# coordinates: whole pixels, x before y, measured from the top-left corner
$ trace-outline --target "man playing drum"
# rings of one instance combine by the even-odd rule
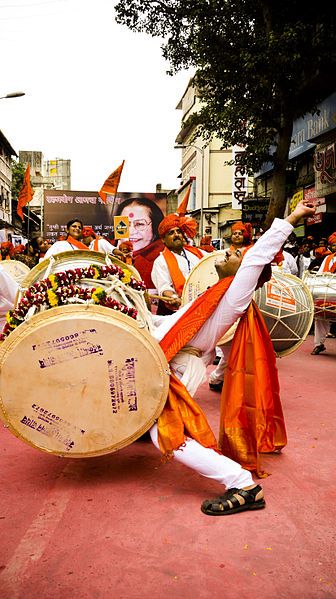
[[[314,348],[311,354],[316,356],[326,350],[325,341],[329,331],[330,327],[330,322],[327,320],[319,319],[315,318],[314,325]],[[317,270],[318,274],[327,273],[333,273],[336,277],[336,230],[328,239],[328,244],[330,248],[331,253],[326,256],[323,261],[318,271]]]
[[[254,482],[250,472],[218,451],[215,439],[203,414],[191,397],[205,378],[206,368],[211,362],[217,342],[238,318],[242,318],[250,304],[260,276],[265,266],[270,263],[301,218],[312,216],[316,210],[303,200],[286,219],[275,219],[271,227],[246,254],[243,260],[237,253],[228,251],[227,255],[220,256],[216,265],[219,281],[201,296],[172,315],[164,316],[153,316],[155,327],[154,336],[159,340],[172,369],[171,386],[165,407],[157,422],[149,431],[153,443],[167,457],[172,457],[206,477],[217,481],[228,490],[219,497],[203,502],[201,509],[207,515],[227,515],[246,510],[261,509],[266,505],[262,488]]]

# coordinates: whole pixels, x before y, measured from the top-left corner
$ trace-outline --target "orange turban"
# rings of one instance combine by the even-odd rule
[[[163,238],[168,231],[174,228],[180,228],[184,235],[189,238],[193,239],[197,232],[197,223],[192,217],[179,216],[176,212],[165,217],[160,223],[158,227],[158,232],[160,237]]]
[[[1,246],[1,250],[8,250],[8,252],[11,256],[14,250],[14,247],[12,243],[8,241],[6,242],[2,242],[0,248]]]
[[[335,243],[336,243],[336,232],[335,232],[331,234],[328,239],[328,244],[331,245]]]
[[[82,236],[83,238],[92,236],[94,238],[98,237],[92,228],[93,227],[91,227],[85,226],[87,227],[83,227]]]
[[[244,223],[240,221],[238,221],[232,225],[231,230],[232,233],[237,230],[238,230],[242,231],[244,239],[244,240],[249,241],[251,241],[252,237],[252,227],[250,223]]]
[[[324,257],[329,254],[332,253],[325,247],[319,247],[314,250],[315,257],[320,258]]]

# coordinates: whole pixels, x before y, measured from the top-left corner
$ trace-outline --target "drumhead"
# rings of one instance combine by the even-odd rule
[[[166,400],[169,384],[169,368],[165,356],[156,340],[144,329],[140,330],[136,321],[123,314],[104,307],[92,305],[68,305],[51,309],[36,315],[13,331],[0,346],[0,417],[13,434],[33,447],[52,454],[74,458],[97,456],[113,452],[133,442],[149,429],[161,413]]]
[[[217,250],[201,258],[191,271],[186,279],[182,293],[181,300],[183,306],[198,297],[202,293],[218,281],[218,275],[215,266],[215,262],[218,255],[225,254],[227,250]]]
[[[275,352],[278,357],[282,357],[288,355],[296,350],[303,342],[306,338],[311,328],[314,317],[314,310],[313,299],[309,289],[301,279],[291,274],[284,273],[281,268],[276,267],[272,267],[272,278],[259,289],[255,291],[254,298],[263,316],[272,341]]]
[[[17,282],[21,284],[30,272],[30,268],[24,263],[18,260],[1,260],[1,265],[12,278]]]

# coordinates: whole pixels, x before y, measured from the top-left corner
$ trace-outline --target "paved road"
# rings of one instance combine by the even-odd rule
[[[322,599],[336,597],[335,574],[335,505],[336,339],[328,340],[328,352],[319,356],[310,356],[313,340],[310,336],[296,352],[278,361],[282,399],[289,441],[281,455],[268,456],[263,464],[272,475],[262,481],[266,494],[267,506],[265,510],[221,518],[210,518],[199,512],[202,499],[218,494],[218,486],[175,463],[162,465],[159,455],[149,442],[137,442],[117,453],[98,458],[69,460],[46,454],[26,445],[1,427],[0,548],[0,598],[5,599],[158,599],[169,596],[173,599]],[[218,427],[219,396],[204,385],[198,390],[198,398],[216,432]]]

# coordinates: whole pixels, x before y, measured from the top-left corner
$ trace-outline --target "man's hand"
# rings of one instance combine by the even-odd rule
[[[314,206],[307,200],[301,200],[297,205],[293,212],[284,220],[288,221],[294,228],[302,218],[306,218],[314,215],[316,210]]]
[[[163,297],[167,298],[167,305],[172,309],[178,309],[181,305],[181,300],[177,295],[177,294],[171,291],[167,290],[162,293]]]

